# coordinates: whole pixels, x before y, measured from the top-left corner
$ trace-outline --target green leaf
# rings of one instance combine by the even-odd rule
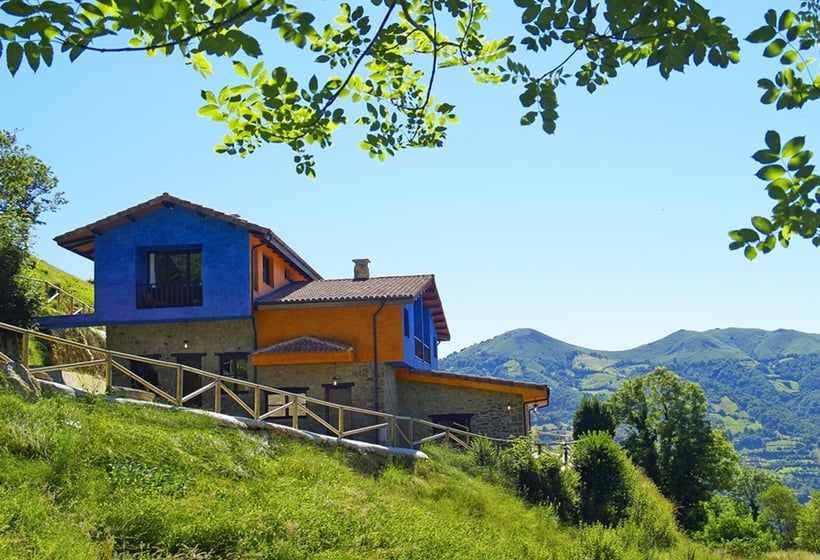
[[[779,154],[781,150],[781,143],[779,134],[776,131],[768,130],[765,136],[765,142],[771,152],[775,152]]]
[[[520,122],[521,125],[526,126],[533,124],[538,113],[534,111],[530,111],[521,117]]]
[[[787,44],[782,38],[777,38],[768,45],[764,50],[763,55],[770,58],[775,57],[781,55]]]
[[[6,48],[6,54],[7,66],[13,77],[18,70],[22,60],[23,54],[23,48],[18,42],[10,42]]]
[[[769,41],[776,36],[776,29],[772,26],[763,26],[751,32],[746,38],[746,40],[752,43],[761,43]]]
[[[232,61],[234,70],[238,75],[244,78],[249,78],[249,73],[247,68],[243,62],[239,61]]]
[[[805,143],[805,136],[800,136],[791,139],[786,143],[782,150],[782,157],[786,158],[790,158],[799,152],[804,147]]]
[[[744,252],[744,256],[750,261],[755,259],[757,255],[757,251],[753,246],[749,245],[745,248]]]
[[[769,181],[780,178],[786,173],[786,169],[780,165],[775,164],[773,165],[767,165],[761,168],[756,174],[757,177],[763,180]]]
[[[760,232],[767,235],[771,234],[774,230],[774,226],[771,221],[764,217],[758,216],[752,217],[752,224],[755,229]]]
[[[38,45],[31,41],[27,41],[24,46],[25,55],[28,63],[31,69],[36,72],[39,66],[40,62],[40,54]]]
[[[198,111],[198,115],[205,117],[211,117],[220,111],[218,105],[209,104],[201,107]]]
[[[777,162],[780,158],[779,154],[768,150],[760,150],[753,154],[752,158],[756,161],[762,164],[768,164]]]
[[[781,15],[778,24],[778,29],[782,31],[792,26],[796,18],[796,14],[789,10],[785,10]]]
[[[805,150],[799,152],[789,159],[787,166],[790,171],[795,171],[803,167],[811,158],[813,154],[811,151]]]
[[[781,64],[786,65],[793,63],[798,58],[798,54],[796,50],[788,50],[781,56],[780,61]]]
[[[0,9],[10,15],[25,17],[30,15],[37,11],[36,7],[27,5],[26,3],[19,0],[10,0],[0,5]]]

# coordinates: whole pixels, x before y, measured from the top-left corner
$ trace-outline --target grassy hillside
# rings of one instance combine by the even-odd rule
[[[549,432],[570,433],[573,414],[584,392],[604,397],[615,391],[625,379],[647,373],[659,365],[666,366],[685,379],[700,383],[708,397],[712,422],[724,428],[735,446],[751,464],[778,472],[806,500],[810,489],[820,488],[820,377],[820,335],[788,330],[734,329],[699,332],[680,330],[662,339],[630,350],[614,352],[593,350],[570,345],[529,329],[516,329],[443,358],[439,363],[444,370],[546,383],[552,388],[551,405],[534,418],[534,425]]]
[[[44,261],[35,258],[35,267],[33,274],[35,277],[57,286],[81,301],[89,305],[93,306],[94,302],[94,284],[90,281],[80,279],[61,270],[51,265]],[[55,312],[59,310],[54,309]]]
[[[269,435],[249,434],[220,427],[214,419],[185,412],[116,403],[97,397],[77,401],[60,396],[31,403],[0,390],[0,558],[28,559],[150,558],[335,559],[473,559],[498,558],[565,559],[588,558],[592,549],[610,550],[607,558],[637,559],[651,553],[655,559],[705,559],[714,557],[681,537],[671,550],[639,550],[634,527],[628,531],[562,527],[549,509],[526,505],[502,484],[484,473],[468,454],[429,447],[431,458],[411,468],[391,463],[375,469],[358,455],[326,450]]]

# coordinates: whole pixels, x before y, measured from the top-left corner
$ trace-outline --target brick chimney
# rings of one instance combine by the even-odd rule
[[[354,271],[353,280],[364,280],[369,279],[370,275],[369,268],[368,264],[370,263],[369,259],[363,258],[365,259],[353,259],[354,265]]]

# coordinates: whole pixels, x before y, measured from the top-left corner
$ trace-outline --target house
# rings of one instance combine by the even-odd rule
[[[106,326],[108,349],[182,364],[332,402],[403,416],[412,416],[497,437],[526,434],[529,429],[529,405],[547,405],[550,389],[544,385],[438,371],[438,345],[451,338],[434,275],[370,277],[368,259],[355,259],[351,278],[325,279],[269,228],[164,193],[157,197],[54,238],[59,245],[95,262],[95,305],[93,314],[43,317],[39,323],[48,330],[82,326]],[[134,371],[153,383],[159,383],[157,372],[135,361]],[[195,390],[200,378],[192,374],[184,379],[185,393]],[[281,406],[283,395],[269,394],[263,407]]]

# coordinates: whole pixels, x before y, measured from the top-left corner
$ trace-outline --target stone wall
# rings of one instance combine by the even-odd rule
[[[218,374],[220,363],[219,354],[233,352],[248,353],[248,381],[255,381],[253,367],[250,363],[250,355],[253,351],[254,335],[252,320],[227,320],[221,321],[148,324],[114,325],[107,328],[107,349],[175,363],[189,357],[200,357],[201,369]],[[176,380],[175,368],[155,368],[160,388],[174,395]],[[242,409],[229,397],[222,396],[222,412],[238,415]],[[115,371],[112,377],[112,384],[138,387],[125,375]],[[209,408],[213,407],[213,391],[202,395],[202,403],[210,404]],[[241,396],[247,404],[252,404],[252,392]],[[123,363],[125,367],[131,368],[131,363]]]
[[[333,385],[334,377],[339,387],[350,387],[350,406],[371,410],[376,409],[376,401],[373,370],[373,363],[351,363],[281,366],[257,366],[258,383],[276,388],[306,388],[308,397],[324,400],[329,397],[325,390]],[[394,412],[384,407],[393,407],[397,403],[395,373],[391,366],[379,363],[379,411]],[[349,429],[379,423],[378,418],[363,414],[354,414],[346,417],[345,424]],[[300,421],[300,427],[322,433],[325,429],[311,418],[305,418]],[[360,438],[367,440],[384,440],[386,434],[373,432]],[[322,407],[313,411],[324,418],[329,412]],[[335,417],[329,420],[335,427],[337,421]],[[293,422],[291,418],[281,420],[282,423]]]
[[[471,431],[492,437],[505,439],[511,436],[525,435],[524,406],[520,396],[510,394],[402,380],[398,380],[397,385],[399,398],[398,402],[400,415],[413,416],[420,419],[430,420],[430,415],[458,413],[473,414],[470,425]],[[508,411],[508,404],[512,405]]]

